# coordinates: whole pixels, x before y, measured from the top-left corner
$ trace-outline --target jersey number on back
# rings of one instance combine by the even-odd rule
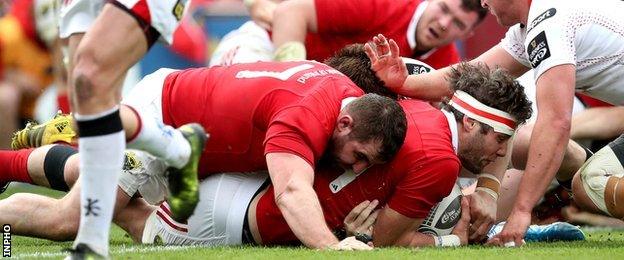
[[[294,67],[287,69],[283,71],[256,71],[246,70],[240,71],[236,74],[236,78],[259,78],[268,77],[278,79],[283,81],[287,80],[294,75],[302,71],[313,68],[314,66],[310,64],[301,64]]]

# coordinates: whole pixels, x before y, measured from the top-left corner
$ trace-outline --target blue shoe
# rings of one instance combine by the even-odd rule
[[[556,222],[548,225],[533,225],[529,226],[524,238],[526,242],[542,242],[565,241],[580,241],[585,240],[585,235],[578,226],[575,226],[565,222]],[[489,239],[501,232],[506,222],[501,222],[491,228],[487,235]]]
[[[581,229],[577,226],[564,222],[556,222],[551,224],[545,225],[533,225],[529,226],[524,239],[528,242],[541,242],[564,241],[580,241],[585,240],[585,236]]]

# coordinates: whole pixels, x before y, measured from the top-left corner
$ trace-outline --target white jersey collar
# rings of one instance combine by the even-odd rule
[[[455,154],[458,154],[458,125],[454,116],[452,113],[444,110],[441,110],[446,117],[449,125],[449,128],[451,132],[452,144]]]

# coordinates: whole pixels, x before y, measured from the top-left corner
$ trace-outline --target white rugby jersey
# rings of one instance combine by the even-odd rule
[[[533,68],[535,79],[552,67],[564,64],[572,64],[576,66],[576,91],[586,93],[591,96],[616,105],[624,105],[624,16],[622,12],[624,8],[624,1],[616,0],[533,0],[530,7],[527,25],[516,24],[510,28],[501,42],[501,46],[517,60],[527,67]]]

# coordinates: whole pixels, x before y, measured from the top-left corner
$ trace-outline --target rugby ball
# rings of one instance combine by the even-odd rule
[[[450,194],[432,208],[430,212],[420,225],[418,231],[422,233],[438,236],[449,235],[461,217],[461,201],[462,195],[461,188],[456,184],[455,184]]]
[[[411,58],[401,57],[406,66],[407,70],[408,70],[408,74],[413,75],[428,73],[435,70],[435,69],[430,66],[427,64],[421,61],[417,60]]]

